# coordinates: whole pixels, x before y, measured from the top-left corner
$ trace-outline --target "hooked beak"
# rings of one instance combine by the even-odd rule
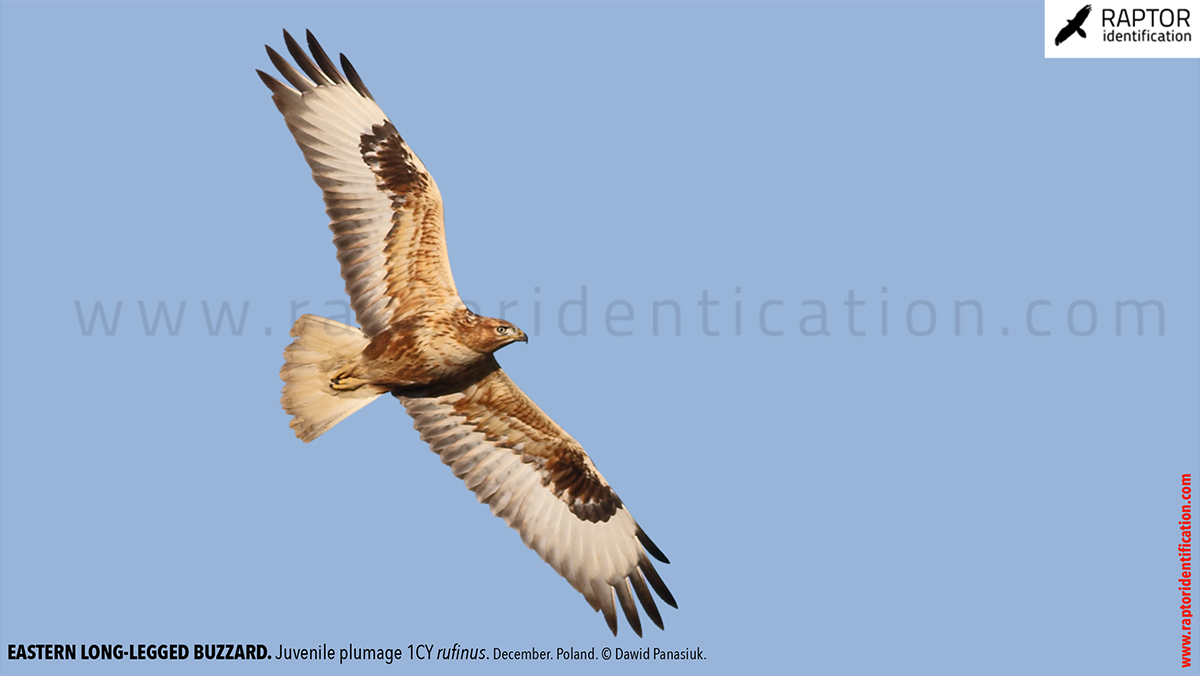
[[[528,343],[528,337],[523,330],[517,329],[518,334],[514,340],[518,342]]]

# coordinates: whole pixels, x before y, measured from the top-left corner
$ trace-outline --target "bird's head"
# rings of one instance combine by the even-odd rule
[[[490,318],[484,323],[490,325],[491,331],[494,338],[495,346],[494,350],[515,342],[528,342],[528,337],[523,331],[510,322],[499,319]]]
[[[485,317],[468,312],[463,321],[463,341],[478,352],[490,354],[509,344],[516,342],[528,342],[528,337],[523,331],[507,320]]]

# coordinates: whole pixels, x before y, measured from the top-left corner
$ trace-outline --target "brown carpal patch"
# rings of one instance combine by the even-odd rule
[[[363,161],[374,175],[377,189],[390,199],[393,211],[392,226],[385,234],[383,256],[387,261],[386,294],[395,300],[394,319],[419,311],[422,306],[445,304],[456,296],[445,255],[441,201],[432,179],[389,120],[372,126],[372,132],[360,135],[359,150]]]
[[[455,412],[465,416],[464,422],[482,434],[493,445],[510,449],[521,455],[524,462],[534,465],[542,475],[544,485],[566,504],[576,517],[589,522],[607,522],[623,505],[622,501],[592,468],[581,448],[551,419],[534,404],[497,366],[481,373],[477,381],[462,390],[465,396],[453,404]]]
[[[362,134],[360,141],[360,150],[365,160],[386,188],[402,198],[414,192],[424,191],[429,188],[429,176],[417,167],[413,155],[400,135],[389,120],[372,127],[372,134]],[[374,162],[370,161],[373,154]]]
[[[571,448],[557,450],[547,461],[543,471],[548,472],[552,488],[557,496],[566,502],[571,512],[581,519],[592,522],[605,522],[615,514],[622,506],[622,502],[609,485],[602,482],[598,476],[588,466],[581,453]]]

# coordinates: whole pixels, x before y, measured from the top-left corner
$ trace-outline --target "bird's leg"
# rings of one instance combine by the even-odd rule
[[[348,369],[341,369],[330,380],[330,385],[331,389],[339,391],[349,391],[356,390],[367,382],[357,377]]]

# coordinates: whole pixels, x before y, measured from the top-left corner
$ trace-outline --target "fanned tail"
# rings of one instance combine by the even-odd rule
[[[355,371],[360,362],[360,354],[369,341],[360,329],[314,315],[303,315],[295,323],[289,335],[297,338],[284,351],[285,363],[279,372],[284,382],[281,401],[284,410],[293,417],[289,425],[299,438],[306,443],[315,439],[341,421],[387,391],[354,378]]]

